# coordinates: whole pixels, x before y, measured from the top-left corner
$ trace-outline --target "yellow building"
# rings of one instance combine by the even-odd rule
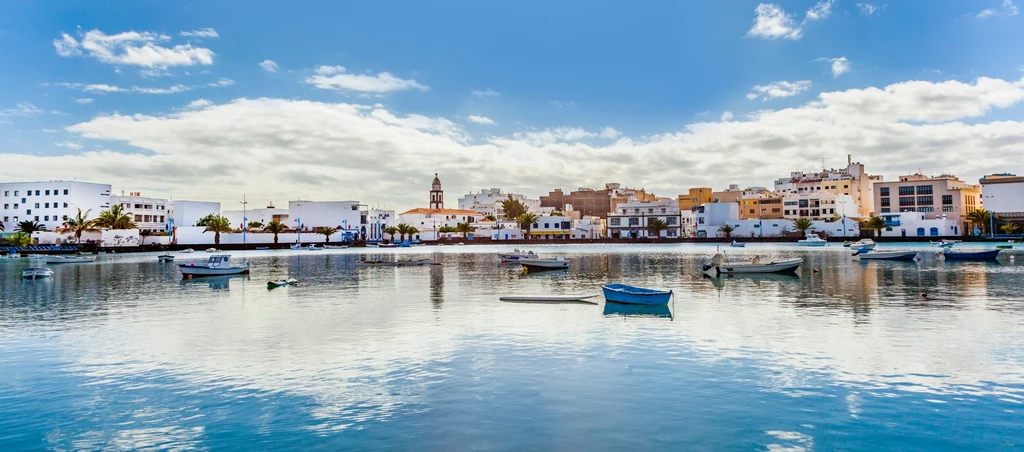
[[[768,192],[749,197],[743,197],[740,202],[740,219],[783,219],[783,201],[782,197],[776,194]]]
[[[703,204],[713,202],[714,198],[712,189],[710,188],[700,187],[702,188],[690,188],[687,194],[682,194],[678,195],[678,203],[680,211],[690,211],[694,208]]]

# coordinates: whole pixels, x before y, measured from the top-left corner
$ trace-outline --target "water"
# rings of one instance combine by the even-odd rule
[[[941,263],[928,251],[923,262],[856,262],[839,246],[817,249],[752,244],[729,255],[806,256],[798,277],[752,277],[710,281],[697,273],[699,259],[714,254],[714,245],[534,247],[541,254],[561,253],[573,258],[571,271],[522,275],[517,266],[500,266],[494,253],[508,248],[473,246],[389,250],[273,251],[239,253],[252,263],[252,276],[181,281],[173,265],[157,263],[155,255],[105,256],[102,263],[57,265],[52,281],[21,280],[22,261],[0,262],[0,450],[90,449],[497,450],[835,450],[985,450],[1023,447],[1024,431],[1024,252],[1004,252],[998,263]],[[600,305],[504,303],[496,299],[503,294],[596,293],[606,281],[674,289],[676,296],[668,311],[632,315]],[[436,251],[442,267],[367,268],[353,265],[362,252],[375,257],[424,257]],[[301,280],[298,286],[266,290],[265,281],[288,277]],[[201,252],[178,259],[204,258]],[[915,245],[878,245],[882,249]]]

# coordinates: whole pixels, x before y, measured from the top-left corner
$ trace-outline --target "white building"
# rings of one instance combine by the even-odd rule
[[[219,202],[194,201],[182,200],[174,200],[171,204],[170,216],[171,218],[171,227],[190,227],[195,226],[198,221],[210,214],[217,215],[221,215],[221,207]]]
[[[19,221],[37,221],[51,231],[63,227],[65,221],[75,217],[79,208],[84,212],[89,211],[88,218],[93,220],[102,211],[110,207],[111,185],[72,181],[50,181],[46,182],[18,182],[0,183],[0,219],[4,224],[6,232],[14,232]]]
[[[867,174],[863,164],[856,162],[848,155],[848,164],[846,168],[832,169],[824,169],[819,172],[792,172],[789,178],[780,178],[775,182],[774,191],[780,195],[785,196],[789,194],[806,194],[811,195],[829,193],[833,195],[849,195],[856,208],[856,213],[847,216],[858,218],[868,218],[874,210],[874,200],[873,183],[883,181],[881,176]],[[808,218],[814,217],[809,212],[814,209],[808,209]]]
[[[814,220],[829,220],[835,217],[860,218],[858,203],[851,195],[837,194],[826,191],[817,191],[815,192],[808,192],[788,193],[783,196],[783,218],[790,220],[794,220],[798,218],[806,218]]]
[[[383,230],[391,226],[395,226],[399,223],[398,218],[394,210],[376,209],[371,208],[366,211],[364,226],[366,230],[366,239],[372,241],[378,241],[386,239],[391,239],[391,237],[383,233]]]
[[[439,236],[439,229],[445,226],[455,227],[460,223],[467,222],[471,224],[477,223],[483,218],[477,211],[467,210],[438,208],[440,209],[418,208],[404,212],[400,214],[398,223],[403,223],[417,228],[420,232],[413,235],[413,239],[424,241],[436,241]]]
[[[600,217],[596,216],[586,216],[574,221],[570,238],[573,239],[598,239],[606,236],[606,221]]]
[[[233,227],[240,227],[244,223],[260,222],[264,225],[277,221],[289,227],[295,227],[289,220],[289,210],[284,208],[277,208],[271,204],[264,208],[260,208],[241,210],[227,210],[223,211],[222,215],[227,218]]]
[[[943,215],[937,218],[928,219],[926,213],[906,212],[904,213],[891,213],[879,214],[886,221],[886,227],[881,232],[882,237],[954,237],[962,235],[963,231],[958,216],[947,217]]]
[[[555,239],[570,238],[572,231],[572,220],[568,217],[561,215],[543,215],[538,217],[537,221],[532,224],[529,231],[530,238],[535,239]]]
[[[477,193],[471,193],[459,198],[458,206],[460,210],[471,210],[476,212],[483,216],[493,215],[496,218],[503,218],[504,213],[502,202],[510,198],[517,200],[526,206],[528,212],[539,215],[552,213],[555,208],[542,208],[539,199],[529,199],[524,194],[508,193],[503,193],[500,188],[492,188],[488,189],[482,189]]]
[[[647,229],[650,222],[656,219],[663,221],[669,228],[661,231],[659,237],[682,237],[684,231],[682,217],[677,200],[668,198],[662,198],[655,201],[631,201],[617,204],[614,212],[609,212],[607,216],[607,233],[610,238],[627,238],[654,237]]]
[[[317,227],[337,227],[346,241],[352,240],[367,233],[365,226],[366,222],[366,211],[362,210],[359,201],[308,201],[300,200],[289,202],[288,214],[291,228],[300,227],[305,232]]]
[[[1006,221],[1024,222],[1024,178],[1010,173],[985,175],[980,181],[983,192],[983,205],[985,209],[994,212],[999,219]]]
[[[726,235],[719,230],[727,224],[732,228],[731,237],[771,237],[780,236],[796,231],[793,221],[788,219],[739,219],[739,206],[735,203],[707,203],[697,207],[694,213],[695,219],[695,235],[702,238],[711,237],[722,237]],[[818,220],[812,220],[812,225],[808,232],[824,233],[829,236],[856,237],[860,235],[859,222],[848,219],[833,222]]]
[[[168,199],[147,197],[142,196],[140,192],[129,192],[126,196],[122,191],[122,195],[110,195],[110,205],[120,205],[125,212],[129,213],[140,230],[146,230],[152,232],[167,232],[170,219],[169,203]]]

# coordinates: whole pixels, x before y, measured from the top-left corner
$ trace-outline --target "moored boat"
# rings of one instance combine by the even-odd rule
[[[1013,249],[1013,245],[1012,244],[1008,244],[1006,245],[996,245],[996,248],[999,249]]]
[[[325,244],[322,248],[329,249],[347,249],[349,245],[331,245]]]
[[[540,258],[536,257],[528,258],[519,258],[516,262],[523,266],[524,269],[528,271],[536,271],[559,270],[568,269],[570,264],[570,259],[559,256],[554,258]]]
[[[194,251],[194,249],[190,248],[185,249],[178,252],[180,253],[193,253]]]
[[[875,251],[865,248],[861,248],[852,255],[863,260],[915,260],[918,255],[918,251]]]
[[[94,262],[96,258],[95,257],[77,256],[44,256],[43,258],[46,264],[74,263],[83,263]]]
[[[741,242],[737,242],[736,240],[733,240],[730,245],[732,247],[745,247],[745,243]]]
[[[45,278],[53,276],[53,270],[48,268],[42,267],[33,267],[22,270],[22,277],[29,279]]]
[[[550,303],[565,302],[581,302],[585,303],[596,304],[596,302],[589,299],[596,297],[598,295],[510,295],[508,296],[502,296],[498,299],[501,301],[522,302],[546,302]]]
[[[533,258],[538,256],[532,251],[526,252],[518,249],[514,249],[512,253],[498,253],[499,258],[503,261],[516,261],[522,258]]]
[[[261,251],[265,250],[269,250],[271,248],[263,246],[265,247],[255,247],[255,250]]]
[[[827,245],[827,241],[815,235],[807,235],[805,238],[798,241],[795,243],[799,246],[813,246],[818,247]]]
[[[712,258],[710,263],[704,266],[704,270],[707,271],[714,269],[718,274],[755,273],[793,273],[803,262],[803,258],[797,258],[779,261],[771,261],[767,263],[762,263],[759,256],[755,256],[753,260],[748,262],[726,262],[723,254],[717,254]]]
[[[249,273],[249,264],[247,263],[243,266],[230,266],[231,255],[215,255],[210,257],[206,265],[186,264],[179,264],[179,269],[184,277],[209,276],[214,276],[240,274]]]
[[[865,238],[852,243],[848,246],[852,249],[856,249],[858,250],[863,249],[872,250],[876,247],[876,243],[872,239],[868,238]]]
[[[301,250],[305,248],[301,246],[302,245],[297,243],[289,246],[290,249],[293,250]]]
[[[660,305],[667,304],[671,298],[672,294],[671,290],[652,289],[626,285],[617,283],[615,284],[607,284],[602,286],[604,294],[606,300],[611,302],[629,304],[652,305]]]
[[[398,246],[394,243],[378,243],[377,246],[379,248],[394,248]]]
[[[288,285],[294,285],[298,283],[296,279],[289,278],[289,279],[269,281],[267,282],[267,286],[268,290]]]
[[[993,260],[997,259],[1000,249],[978,251],[954,251],[949,248],[944,248],[941,252],[936,254],[941,256],[948,260]]]
[[[960,240],[950,240],[945,239],[938,241],[932,241],[931,244],[935,246],[942,248],[950,248],[955,245],[963,242]]]
[[[205,250],[205,252],[210,253],[214,253],[218,251],[215,247],[210,247]]]
[[[170,262],[174,260],[174,256],[168,254],[158,255],[158,261],[161,262]]]
[[[321,246],[322,247],[319,247],[313,244],[311,244],[306,247],[306,249],[309,251],[322,251],[325,249]]]

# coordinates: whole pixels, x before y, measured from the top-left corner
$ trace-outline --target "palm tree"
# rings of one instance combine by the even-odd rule
[[[145,239],[154,234],[151,231],[147,229],[143,229],[138,232],[140,233],[139,234],[141,239],[140,241],[140,245],[145,245]]]
[[[247,231],[250,230],[258,230],[262,229],[265,225],[261,222],[257,221],[252,221],[248,223]]]
[[[38,222],[36,221],[27,221],[22,221],[17,224],[15,231],[22,232],[30,235],[35,232],[40,231],[46,231],[46,227]]]
[[[726,238],[731,238],[731,234],[735,231],[734,227],[728,224],[726,224],[721,226],[717,231],[723,234],[724,234]]]
[[[510,221],[517,221],[523,214],[527,213],[527,208],[521,201],[513,199],[510,194],[507,199],[501,201],[503,211],[504,219]]]
[[[398,234],[398,229],[394,227],[386,227],[382,232],[390,237],[392,242],[394,242],[394,238],[395,234]]]
[[[654,237],[660,237],[661,232],[668,229],[669,225],[663,220],[659,218],[651,219],[647,224],[647,229],[650,234],[653,234]]]
[[[463,222],[465,223],[460,223],[455,227],[455,231],[462,234],[464,238],[468,238],[468,233],[473,232],[477,229],[468,222]]]
[[[86,219],[91,209],[84,212],[79,208],[75,217],[67,221],[65,226],[64,233],[73,234],[76,239],[76,243],[80,244],[82,234],[85,232],[93,232],[98,230],[95,226],[95,221]]]
[[[1021,225],[1017,223],[1004,223],[1000,228],[1004,234],[1014,234],[1018,233],[1021,229]]]
[[[8,237],[7,240],[10,244],[16,247],[28,247],[34,243],[34,239],[29,234],[22,232],[18,232]]]
[[[529,235],[534,223],[538,221],[538,216],[532,213],[526,212],[517,217],[518,222],[522,228],[525,228],[527,237]]]
[[[452,233],[457,232],[456,228],[451,226],[445,225],[446,226],[441,226],[438,230],[439,233]]]
[[[330,237],[332,235],[338,231],[338,228],[334,227],[313,227],[313,233],[325,236],[325,243],[329,243]]]
[[[988,231],[992,212],[984,209],[976,209],[966,216],[967,220],[980,227],[984,233],[990,233],[993,231]]]
[[[205,216],[196,222],[195,226],[199,227],[200,226],[205,226],[212,220],[219,216],[215,214],[213,214],[212,213]]]
[[[868,220],[866,224],[867,228],[876,231],[877,236],[881,236],[882,230],[886,227],[886,223],[884,219],[877,216],[873,216]]]
[[[131,217],[131,213],[124,210],[121,205],[115,204],[105,211],[101,212],[95,221],[95,226],[108,229],[135,229],[137,226]]]
[[[484,218],[484,220],[489,221],[497,221],[497,218],[493,215],[486,215]],[[2,230],[1,228],[0,230]]]
[[[5,231],[5,226],[3,222],[0,222],[0,232]]]
[[[399,234],[400,238],[404,240],[407,236],[411,237],[414,234],[420,232],[416,227],[402,223],[396,226],[396,232]]]
[[[203,232],[215,232],[215,244],[219,246],[220,240],[220,234],[232,232],[233,230],[229,221],[227,218],[219,215],[209,219],[206,223],[206,226]]]
[[[807,230],[813,227],[813,221],[807,218],[799,218],[794,221],[794,227],[801,232],[802,235],[805,236],[807,235]]]
[[[278,221],[272,221],[263,227],[263,231],[273,233],[274,235],[274,243],[277,244],[279,239],[278,234],[287,231],[288,227],[284,224]]]

